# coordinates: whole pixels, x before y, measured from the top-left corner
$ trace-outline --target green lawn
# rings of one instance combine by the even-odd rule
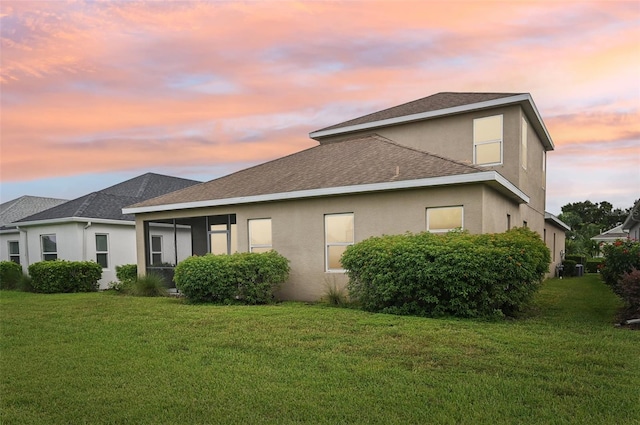
[[[618,302],[596,275],[580,278],[547,281],[527,318],[500,322],[402,317],[298,303],[253,307],[235,306],[189,305],[178,299],[121,297],[102,293],[43,295],[4,291],[0,293],[0,424],[165,424],[218,423],[515,424],[640,424],[640,332],[614,328],[613,321]]]

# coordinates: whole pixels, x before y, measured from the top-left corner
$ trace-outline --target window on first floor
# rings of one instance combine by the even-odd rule
[[[474,164],[481,165],[497,165],[502,164],[503,120],[503,115],[497,115],[474,120],[473,137],[474,146],[473,157]]]
[[[249,251],[258,253],[270,251],[272,248],[272,225],[270,217],[265,219],[251,219],[248,221],[249,243]]]
[[[8,242],[9,261],[16,262],[14,263],[20,264],[20,258],[19,241],[8,241]]]
[[[104,269],[108,268],[108,234],[95,234],[96,254],[96,262]]]
[[[427,231],[432,232],[446,232],[457,229],[464,229],[463,220],[463,206],[449,206],[447,207],[427,208],[427,215],[426,219],[427,223]]]
[[[162,247],[163,246],[162,239],[162,235],[151,235],[151,253],[150,251],[151,258],[151,266],[161,266],[163,262],[163,258]]]
[[[329,214],[325,215],[325,271],[344,271],[341,262],[341,257],[347,247],[354,244],[354,213],[342,213],[340,214]]]
[[[57,246],[57,241],[56,234],[49,234],[47,235],[41,235],[41,247],[42,257],[43,261],[49,261],[58,259]]]

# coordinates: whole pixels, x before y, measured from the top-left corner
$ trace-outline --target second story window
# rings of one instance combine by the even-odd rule
[[[474,143],[473,160],[475,165],[497,165],[502,164],[503,144],[503,114],[493,116],[475,119],[473,133]]]
[[[527,170],[527,139],[528,125],[526,120],[522,117],[521,138],[521,164],[523,169]]]

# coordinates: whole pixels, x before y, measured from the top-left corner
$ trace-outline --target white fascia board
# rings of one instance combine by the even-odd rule
[[[12,223],[20,227],[24,227],[59,224],[78,223],[107,224],[122,225],[134,226],[136,222],[132,221],[105,219],[98,219],[82,217],[67,217],[63,218],[42,220],[29,221]]]
[[[410,180],[346,186],[305,190],[261,195],[190,202],[145,207],[127,208],[123,209],[123,214],[135,214],[221,206],[299,199],[341,195],[356,194],[395,190],[476,183],[496,183],[506,191],[523,203],[529,203],[529,197],[497,172],[492,170],[478,173]]]
[[[472,111],[477,110],[492,108],[518,103],[524,103],[529,105],[531,118],[535,118],[535,122],[534,126],[539,134],[548,150],[554,150],[554,145],[530,94],[526,93],[518,95],[497,99],[431,111],[360,124],[326,130],[315,131],[309,134],[312,139],[365,130],[411,122]]]

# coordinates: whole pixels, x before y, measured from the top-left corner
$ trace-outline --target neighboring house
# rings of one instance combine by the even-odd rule
[[[23,248],[20,253],[20,261],[25,271],[29,265],[40,261],[60,259],[75,261],[95,261],[102,265],[103,273],[100,282],[100,289],[107,289],[109,282],[116,280],[115,267],[119,265],[136,263],[136,237],[134,216],[121,213],[123,207],[191,186],[200,182],[152,173],[148,173],[121,183],[61,204],[41,212],[23,218],[14,223],[20,230],[20,244]],[[176,246],[190,255],[190,236],[187,229],[175,228],[159,223],[146,230],[149,235],[149,243],[153,248],[153,265],[176,264]]]
[[[609,244],[613,243],[617,240],[621,239],[625,240],[629,237],[629,233],[623,229],[623,225],[621,224],[617,226],[591,238],[591,240],[598,242],[599,247],[605,244]],[[600,249],[597,256],[603,256]]]
[[[550,251],[551,257],[551,263],[550,270],[554,271],[559,264],[561,264],[564,259],[565,253],[566,232],[571,230],[570,226],[563,222],[556,216],[545,211],[545,226],[543,230],[543,239]]]
[[[636,241],[640,241],[640,199],[633,207],[629,215],[625,220],[622,225],[622,229],[628,233],[628,238]]]
[[[13,223],[23,218],[67,202],[67,200],[44,197],[28,196],[22,196],[13,200],[0,204],[0,261],[13,261],[21,265],[21,254],[24,249],[20,242],[20,229]]]
[[[222,177],[218,179],[127,207],[125,214],[136,214],[138,273],[150,269],[149,228],[157,223],[191,228],[193,254],[247,252],[258,252],[274,249],[290,260],[291,274],[278,295],[282,299],[317,300],[326,293],[328,284],[344,285],[348,282],[340,263],[340,256],[349,245],[373,236],[425,231],[440,232],[461,228],[473,233],[503,232],[512,227],[525,226],[545,236],[547,245],[553,248],[556,262],[564,249],[563,222],[545,217],[546,153],[555,147],[530,94],[501,93],[439,93],[428,97],[313,132],[309,135],[320,143],[315,147]],[[553,246],[551,234],[558,235]]]

